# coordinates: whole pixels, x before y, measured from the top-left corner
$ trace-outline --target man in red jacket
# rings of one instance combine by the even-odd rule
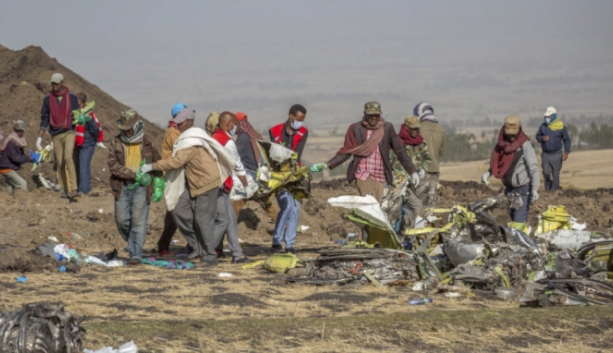
[[[275,224],[275,228],[273,234],[273,242],[271,250],[274,252],[284,252],[281,243],[285,237],[285,250],[292,253],[296,253],[293,247],[296,237],[301,203],[294,198],[288,191],[282,191],[278,196],[278,202],[280,211]],[[275,126],[269,130],[270,140],[294,151],[298,154],[298,164],[300,164],[301,157],[308,137],[308,131],[303,125],[306,115],[306,111],[305,107],[299,104],[294,104],[289,111],[289,116],[286,122]]]

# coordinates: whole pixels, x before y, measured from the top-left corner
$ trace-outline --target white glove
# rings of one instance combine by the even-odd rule
[[[532,201],[537,201],[539,199],[539,195],[537,191],[535,190],[533,190],[532,193]]]
[[[482,175],[481,179],[482,183],[487,184],[485,185],[489,185],[488,179],[490,178],[491,174],[489,171],[487,172],[486,172]]]
[[[418,172],[418,175],[421,180],[425,179],[426,175],[426,173],[424,169],[420,169]]]
[[[252,197],[258,190],[259,188],[257,183],[255,182],[250,182],[245,189],[246,195],[246,199],[248,199]]]
[[[106,149],[106,147],[103,142],[98,142],[97,145],[99,148]]]
[[[38,137],[36,141],[36,144],[37,150],[42,150],[42,137]]]
[[[143,174],[148,173],[152,171],[152,164],[144,164],[140,169],[141,173]]]
[[[420,176],[419,178],[418,173],[414,173],[411,175],[412,179],[412,183],[414,187],[417,187],[419,185],[420,181]]]

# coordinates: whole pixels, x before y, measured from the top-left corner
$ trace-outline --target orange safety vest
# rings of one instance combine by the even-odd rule
[[[75,128],[75,134],[76,132],[75,141],[76,146],[80,146],[84,143],[85,137],[85,126],[83,125],[77,125]],[[99,130],[99,137],[97,142],[103,142],[104,140],[103,132],[101,128],[101,124],[100,123],[93,112],[93,110],[90,114],[93,120],[97,123]]]

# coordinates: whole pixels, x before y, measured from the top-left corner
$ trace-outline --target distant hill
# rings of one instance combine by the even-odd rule
[[[56,72],[63,74],[65,85],[74,93],[83,92],[87,95],[88,99],[96,102],[95,112],[102,125],[106,145],[119,132],[116,121],[121,111],[130,107],[118,101],[95,85],[61,64],[54,58],[49,57],[41,47],[31,46],[15,51],[0,45],[0,127],[6,136],[12,130],[12,120],[21,119],[25,121],[27,125],[26,137],[29,148],[35,149],[36,136],[39,130],[41,106],[44,96],[51,91],[50,79],[52,74]],[[108,149],[97,149],[92,164],[92,184],[100,183],[109,184],[109,173],[107,163]],[[146,134],[154,141],[159,149],[163,137],[164,131],[144,118]],[[44,172],[49,179],[56,180],[53,165],[43,164],[34,173]],[[35,184],[31,182],[31,165],[25,165],[20,172],[22,176],[27,177],[32,189]],[[46,132],[43,141],[43,146],[51,142],[51,136]]]

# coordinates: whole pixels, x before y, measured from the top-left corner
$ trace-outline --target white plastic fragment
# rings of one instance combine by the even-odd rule
[[[364,206],[379,205],[379,202],[371,195],[363,196],[365,197],[360,196],[344,195],[346,196],[341,196],[333,198],[329,198],[328,201],[329,204],[335,207],[341,207],[350,209],[357,208]]]
[[[101,209],[98,209],[98,213],[103,214],[104,211],[103,208],[99,208]]]
[[[424,283],[422,282],[416,282],[412,288],[412,291],[423,291],[424,287]]]
[[[56,243],[57,243],[60,241],[56,238],[58,237],[53,236],[49,236],[48,239]]]
[[[457,298],[462,296],[462,294],[457,292],[447,292],[449,293],[445,293],[445,297],[448,298]]]
[[[233,277],[233,274],[225,272],[222,272],[218,274],[218,277],[224,278],[228,278]]]
[[[138,349],[134,342],[132,341],[126,343],[117,349],[113,349],[112,347],[106,347],[95,351],[87,349],[84,350],[84,353],[137,353]]]

